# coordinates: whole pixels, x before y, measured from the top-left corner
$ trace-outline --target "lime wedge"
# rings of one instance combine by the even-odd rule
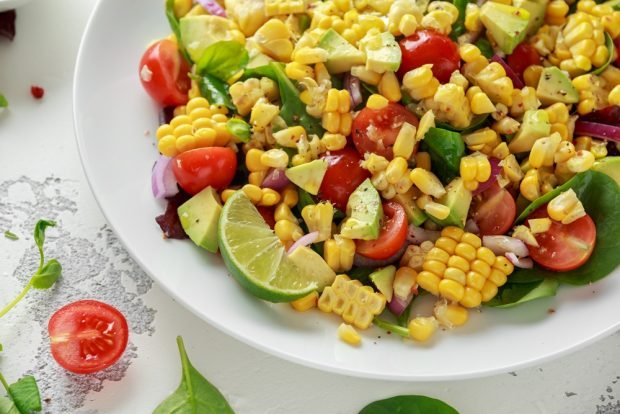
[[[313,291],[323,287],[323,280],[318,280],[316,273],[307,268],[298,266],[287,255],[284,247],[280,241],[245,194],[241,191],[237,191],[228,199],[223,208],[219,219],[218,238],[220,252],[229,271],[238,282],[256,296],[262,299],[272,302],[289,302],[305,296]]]

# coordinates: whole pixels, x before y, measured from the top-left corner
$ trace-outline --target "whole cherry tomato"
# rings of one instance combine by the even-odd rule
[[[186,60],[183,58],[178,49],[177,44],[167,39],[163,39],[151,45],[144,53],[141,59],[139,67],[139,73],[142,84],[147,93],[157,102],[163,106],[176,106],[185,104],[188,100],[187,93],[191,86],[191,82],[189,77],[190,67]]]
[[[442,83],[447,83],[452,73],[460,68],[460,58],[457,46],[449,37],[432,30],[425,30],[417,30],[414,34],[400,40],[400,46],[402,53],[402,60],[398,73],[401,78],[409,71],[425,64],[433,64],[432,71],[435,77]]]
[[[237,160],[235,152],[232,149],[224,147],[205,147],[184,152],[176,156],[172,162],[172,168],[175,176],[181,188],[191,195],[196,194],[208,186],[221,190],[226,188],[234,178],[237,166]]]

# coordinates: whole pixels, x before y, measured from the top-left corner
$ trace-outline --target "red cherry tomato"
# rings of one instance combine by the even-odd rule
[[[511,228],[516,216],[516,204],[514,199],[508,191],[500,187],[496,184],[475,197],[472,202],[472,211],[471,216],[476,223],[480,231],[481,235],[500,235],[504,234]]]
[[[208,186],[214,187],[217,190],[225,189],[232,181],[236,172],[237,162],[236,154],[232,149],[223,147],[205,147],[184,152],[178,155],[173,159],[172,166],[174,174],[181,188],[190,194],[196,194]]]
[[[257,209],[265,221],[269,226],[269,227],[274,228],[275,224],[274,212],[274,208],[270,207],[261,206],[257,206]]]
[[[402,59],[398,74],[401,78],[409,71],[425,64],[433,64],[432,71],[435,77],[442,83],[447,83],[452,73],[460,68],[460,58],[456,44],[448,37],[432,30],[417,30],[414,34],[400,40],[400,46],[402,53]]]
[[[343,150],[334,151],[323,157],[328,163],[328,167],[320,187],[318,195],[320,199],[331,201],[340,210],[345,211],[349,197],[354,190],[366,179],[370,177],[369,172],[361,167],[361,158],[355,150],[346,146]]]
[[[512,54],[507,57],[507,62],[510,67],[522,78],[525,69],[531,65],[536,65],[540,64],[541,60],[540,56],[534,47],[526,43],[521,43],[514,49]]]
[[[405,242],[408,228],[408,222],[404,208],[398,202],[388,201],[383,204],[384,219],[379,236],[376,240],[356,240],[356,252],[361,255],[373,259],[382,260],[394,255],[402,246]]]
[[[367,152],[373,152],[389,159],[393,159],[393,152],[392,148],[403,123],[407,122],[417,127],[418,123],[417,117],[400,104],[394,103],[389,103],[385,108],[379,109],[372,109],[365,107],[358,113],[353,122],[352,129],[352,136],[354,144],[358,151],[362,156]]]
[[[65,370],[80,374],[93,373],[109,367],[119,359],[125,350],[128,340],[128,327],[126,319],[116,308],[101,302],[93,300],[81,300],[69,304],[56,311],[49,320],[48,329],[51,345],[51,351],[54,358]]]
[[[559,222],[553,221],[551,227],[547,232],[535,234],[539,247],[528,246],[529,254],[535,262],[545,268],[554,271],[567,271],[575,269],[581,266],[590,258],[596,243],[596,227],[590,216],[586,215],[569,224],[563,224]],[[547,205],[543,205],[533,212],[528,218],[548,218]]]
[[[142,84],[147,93],[157,102],[163,106],[175,106],[185,104],[188,100],[187,93],[191,85],[189,76],[190,66],[180,53],[176,44],[170,40],[164,39],[151,45],[144,53],[141,59],[139,67],[139,73]]]

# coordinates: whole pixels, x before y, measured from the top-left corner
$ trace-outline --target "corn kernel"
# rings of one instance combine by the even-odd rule
[[[458,268],[454,267],[449,267],[444,271],[443,276],[444,280],[450,280],[458,283],[462,285],[465,285],[466,281],[466,275],[464,271]],[[441,293],[441,288],[440,291]]]
[[[441,280],[439,276],[438,276],[433,273],[427,271],[423,271],[418,274],[416,280],[419,286],[430,293],[434,295],[439,295],[439,284]]]
[[[466,308],[456,304],[446,304],[445,301],[438,301],[434,308],[434,314],[441,325],[450,328],[461,326],[467,322],[468,318],[468,313]]]
[[[355,346],[359,345],[361,342],[361,336],[357,332],[354,327],[350,325],[345,323],[341,323],[338,328],[338,335],[340,339],[349,344]]]
[[[374,110],[379,110],[385,108],[388,104],[389,103],[388,99],[387,99],[381,95],[375,94],[373,94],[368,98],[367,103],[367,107]]]
[[[497,294],[498,288],[496,285],[489,280],[487,280],[481,290],[480,290],[482,302],[486,302],[493,298]]]
[[[444,278],[444,279],[440,281],[438,286],[440,295],[448,300],[458,302],[463,298],[464,293],[464,289],[463,285],[453,280]]]
[[[424,317],[418,316],[413,319],[409,322],[408,327],[409,334],[411,338],[419,342],[426,342],[433,336],[436,331],[438,327],[438,323],[435,317]]]
[[[446,192],[440,180],[431,172],[421,168],[417,167],[412,170],[410,174],[410,178],[413,183],[418,188],[424,193],[432,196],[438,198],[444,195]]]
[[[317,305],[319,294],[315,291],[314,291],[304,297],[290,302],[291,306],[297,311],[304,312],[313,308]]]

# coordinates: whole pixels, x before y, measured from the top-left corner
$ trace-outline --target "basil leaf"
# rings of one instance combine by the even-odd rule
[[[28,414],[32,412],[38,412],[42,410],[39,390],[35,378],[32,376],[24,376],[16,382],[8,386],[8,392],[19,412],[23,414]]]
[[[240,140],[240,141],[245,143],[249,142],[251,135],[251,127],[248,123],[241,119],[237,118],[232,118],[227,121],[226,126],[227,130],[234,136]]]
[[[33,287],[37,289],[48,289],[53,286],[60,276],[61,276],[62,268],[61,264],[55,259],[51,259],[32,277],[31,282]]]
[[[45,239],[45,232],[47,227],[53,227],[57,224],[54,221],[41,219],[36,223],[34,231],[34,239],[39,251],[40,255],[40,266],[42,266],[44,259],[43,246]]]
[[[246,66],[249,60],[249,56],[245,46],[235,41],[219,41],[209,46],[205,49],[196,65],[196,70],[198,74],[205,75],[209,75],[218,79],[226,83],[232,76],[236,74]]]
[[[482,128],[482,127],[486,122],[488,118],[488,114],[478,115],[473,117],[468,127],[463,128],[455,127],[447,123],[443,123],[439,122],[435,124],[439,128],[457,132],[465,133]]]
[[[153,414],[191,413],[196,414],[234,414],[234,412],[222,394],[197,371],[191,364],[188,357],[181,337],[179,335],[177,342],[180,354],[182,367],[182,378],[181,383],[174,393],[156,407]]]
[[[453,0],[453,5],[457,8],[458,12],[458,17],[456,21],[452,26],[452,30],[450,34],[450,37],[455,40],[466,31],[465,25],[464,25],[466,14],[466,8],[469,1],[467,0]]]
[[[416,395],[401,395],[373,402],[362,409],[359,414],[447,414],[458,414],[457,410],[440,400],[424,396]]]
[[[620,188],[614,180],[605,174],[590,170],[577,175],[560,187],[534,201],[524,211],[516,221],[519,222],[526,218],[532,211],[549,201],[561,192],[572,188],[583,205],[585,210],[593,220],[597,229],[595,248],[589,260],[582,266],[574,270],[559,273],[537,268],[529,269],[518,269],[509,280],[517,276],[523,278],[529,277],[550,278],[556,278],[559,282],[575,285],[585,285],[601,279],[613,271],[620,263],[620,237],[620,209],[616,206],[620,205]]]
[[[277,77],[272,67],[268,64],[269,65],[265,65],[252,68],[246,68],[244,72],[243,79],[253,78],[257,78],[266,77],[271,79],[277,83]]]
[[[485,304],[486,306],[502,308],[507,308],[511,307],[540,298],[555,296],[559,285],[558,279],[547,278],[536,282],[528,283],[512,283],[512,280],[508,283],[500,288],[497,295]]]
[[[299,96],[299,92],[295,86],[285,74],[283,70],[283,65],[279,63],[273,62],[270,65],[276,77],[279,88],[280,98],[282,105],[280,109],[280,116],[284,119],[288,126],[300,125],[303,126],[308,134],[316,134],[321,136],[323,132],[321,121],[309,115],[306,111],[306,106],[301,100]]]
[[[431,159],[432,170],[442,182],[447,183],[455,177],[459,175],[460,163],[460,159],[465,155],[465,147],[460,134],[456,132],[438,128],[430,128],[426,134],[422,142],[423,148],[429,152]]]
[[[3,94],[0,94],[0,108],[4,108],[8,107],[8,101]]]
[[[0,414],[21,414],[11,399],[6,397],[0,397]]]
[[[11,240],[18,240],[19,238],[17,235],[12,232],[8,230],[7,229],[4,233],[4,237]]]
[[[490,59],[494,54],[493,48],[492,47],[490,43],[485,37],[481,37],[481,38],[477,40],[475,44],[480,50],[483,55],[488,59]]]
[[[170,27],[176,38],[179,51],[188,62],[192,62],[192,61],[184,47],[181,37],[179,22],[174,12],[174,0],[166,0],[165,7],[165,14],[170,26]]]
[[[211,104],[222,105],[234,111],[236,109],[228,93],[228,85],[217,78],[207,74],[201,77],[199,81],[199,88],[202,96],[206,98]]]
[[[355,266],[346,274],[352,279],[358,280],[366,285],[372,282],[369,277],[371,273],[373,273],[376,269],[369,267],[361,267]]]

